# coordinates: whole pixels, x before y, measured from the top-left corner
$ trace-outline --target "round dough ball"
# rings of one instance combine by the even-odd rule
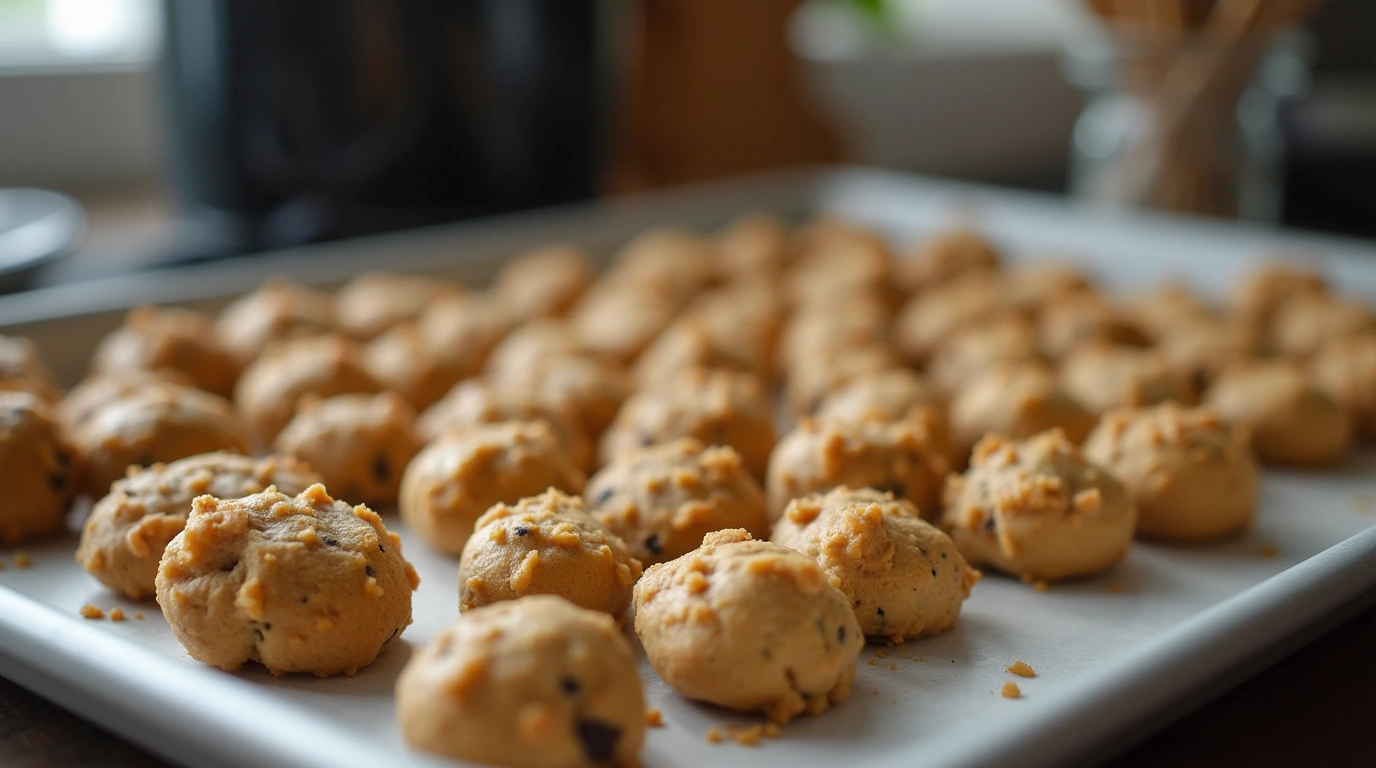
[[[60,401],[62,394],[55,376],[42,359],[36,344],[27,338],[0,336],[0,391],[11,391],[28,392],[50,404]]]
[[[1074,442],[1081,442],[1098,420],[1065,392],[1055,374],[1040,365],[1024,364],[997,368],[988,372],[957,393],[951,401],[949,416],[954,451],[961,459],[957,466],[963,465],[977,441],[990,434],[1002,434],[1014,439],[1021,439],[1058,427]]]
[[[969,567],[947,534],[923,520],[910,502],[870,488],[854,489],[842,486],[824,494],[814,494],[791,501],[775,527],[770,540],[796,550],[815,560],[852,603],[861,629],[866,636],[886,638],[893,642],[937,634],[954,627],[962,604],[981,575]]]
[[[96,503],[85,523],[76,555],[77,562],[109,589],[133,599],[154,595],[158,567],[166,545],[182,530],[195,498],[207,494],[220,499],[234,499],[265,491],[270,485],[291,496],[322,480],[314,471],[290,457],[272,456],[260,459],[216,451],[134,471],[114,483],[109,493]]]
[[[734,360],[749,361],[756,372],[764,378],[771,374],[781,326],[782,300],[778,295],[777,284],[766,278],[753,277],[740,279],[697,297],[681,317],[681,321],[693,324],[707,334],[713,345]]]
[[[1277,361],[1260,361],[1226,370],[1218,377],[1206,395],[1205,402],[1225,423],[1244,427],[1249,431],[1252,448],[1264,462],[1305,466],[1329,465],[1341,461],[1350,449],[1353,438],[1352,418],[1332,397],[1320,390],[1303,370],[1295,365]]]
[[[589,514],[581,498],[552,489],[539,495],[525,498],[513,505],[497,503],[476,521],[475,530],[463,549],[459,573],[460,611],[531,595],[547,594],[560,596],[583,608],[605,612],[620,620],[630,603],[632,586],[642,573],[641,562],[631,555],[624,541]]]
[[[1002,280],[985,273],[975,272],[952,281],[937,291],[922,293],[909,300],[902,308],[894,326],[895,341],[902,352],[913,364],[923,364],[940,343],[962,328],[993,318],[1007,310],[1004,300]]]
[[[1303,269],[1273,265],[1254,272],[1238,282],[1232,295],[1230,307],[1235,317],[1254,330],[1263,333],[1269,330],[1274,315],[1280,306],[1299,296],[1321,296],[1327,294],[1328,289],[1325,281],[1319,274]]]
[[[1270,348],[1280,355],[1297,359],[1308,359],[1328,340],[1376,329],[1376,313],[1363,303],[1322,295],[1301,295],[1288,300],[1275,310],[1270,331]]]
[[[593,448],[590,438],[574,425],[569,412],[556,409],[556,404],[540,399],[535,392],[481,379],[470,379],[460,383],[445,396],[421,414],[415,426],[424,442],[433,441],[447,431],[465,429],[476,425],[510,421],[543,421],[548,423],[576,466],[585,471],[592,464]]]
[[[864,639],[849,601],[812,559],[781,545],[753,540],[743,529],[709,533],[699,549],[680,558],[648,568],[634,589],[635,627],[649,661],[662,680],[684,697],[736,710],[763,712],[772,722],[785,723],[801,713],[819,714],[847,697]]]
[[[321,400],[308,396],[302,403],[296,415],[275,439],[275,451],[303,460],[320,474],[332,494],[351,503],[362,503],[373,507],[390,508],[396,506],[402,473],[421,446],[415,435],[414,410],[396,394],[387,392],[380,394],[347,394]]]
[[[1036,332],[1031,322],[1018,315],[1003,315],[996,318],[964,328],[954,333],[937,346],[928,363],[927,372],[932,382],[944,393],[954,393],[990,369],[999,365],[1041,361]]]
[[[643,390],[628,399],[600,441],[601,464],[609,463],[622,453],[636,448],[668,442],[684,437],[693,437],[707,445],[729,445],[740,454],[747,470],[755,477],[762,478],[775,440],[771,404],[759,381],[750,375],[733,371],[687,371],[682,377],[653,390]]]
[[[771,528],[762,488],[744,468],[740,454],[726,446],[705,447],[696,440],[685,438],[661,445],[625,452],[589,480],[585,496],[595,517],[625,541],[636,558],[647,564],[674,559],[700,546],[706,533],[738,527],[764,539]]]
[[[227,397],[233,390],[240,368],[231,354],[221,346],[210,319],[200,313],[183,309],[144,307],[130,310],[122,327],[108,335],[100,342],[91,359],[91,371],[96,375],[138,371],[173,370],[187,377],[195,387]]]
[[[379,384],[381,388],[398,394],[415,409],[423,409],[437,401],[462,378],[441,364],[434,356],[414,323],[404,322],[395,325],[375,337],[362,348],[360,360],[364,368]]]
[[[679,306],[712,284],[717,278],[715,253],[711,241],[694,232],[670,227],[645,230],[622,247],[604,281],[607,285],[618,284],[618,289],[656,294],[659,301],[666,297]]]
[[[900,261],[896,266],[900,282],[909,292],[925,291],[938,287],[970,273],[998,271],[1002,260],[994,244],[976,232],[965,230],[953,230],[919,242],[909,257]]]
[[[70,390],[56,406],[55,414],[60,423],[69,431],[74,431],[91,416],[112,401],[123,399],[144,389],[169,384],[192,387],[190,380],[182,374],[168,370],[152,371],[129,371],[91,376],[83,380]]]
[[[167,544],[156,579],[156,599],[178,640],[193,658],[231,672],[249,661],[258,661],[275,675],[304,671],[322,677],[343,673],[350,676],[390,647],[412,621],[412,592],[420,583],[413,568],[402,556],[400,538],[386,529],[376,512],[332,499],[319,483],[293,497],[272,489],[235,500],[219,500],[205,494],[195,499],[183,530]]]
[[[1056,300],[1044,307],[1038,319],[1037,335],[1040,349],[1049,359],[1058,360],[1066,358],[1077,349],[1088,344],[1143,346],[1148,342],[1145,334],[1102,296],[1092,293],[1076,293]]]
[[[1016,442],[999,435],[988,436],[977,445],[965,475],[947,478],[942,525],[951,535],[957,547],[973,566],[986,565],[1029,581],[1051,581],[1098,573],[1121,561],[1127,555],[1136,528],[1137,510],[1126,488],[1108,472],[1086,461],[1078,448],[1056,429]]]
[[[60,530],[75,487],[72,476],[73,454],[43,401],[26,392],[2,391],[0,395],[0,479],[5,489],[5,502],[0,505],[0,544],[10,545]]]
[[[782,370],[790,370],[811,359],[828,357],[847,349],[859,347],[887,347],[890,316],[888,309],[873,301],[847,302],[842,306],[798,307],[782,330],[778,348],[777,367]]]
[[[214,328],[219,343],[235,360],[242,369],[262,352],[269,343],[295,336],[325,333],[334,329],[333,302],[329,295],[300,286],[281,278],[271,278],[256,290],[230,303],[218,316]]]
[[[573,426],[592,440],[597,440],[611,423],[630,392],[629,376],[621,365],[610,359],[585,356],[560,356],[534,362],[530,367],[508,372],[495,372],[489,375],[496,385],[516,391],[521,397],[539,404],[546,412],[563,414],[573,422]]]
[[[712,335],[695,323],[678,320],[651,342],[638,358],[631,370],[632,380],[641,388],[660,386],[677,378],[694,369],[720,369],[750,373],[761,376],[767,372],[766,361],[757,361],[738,357],[729,350],[718,345]]]
[[[235,390],[234,399],[259,444],[269,444],[296,413],[298,403],[303,396],[312,395],[323,398],[341,394],[378,392],[382,387],[365,368],[360,350],[354,343],[338,335],[322,335],[273,343],[244,372]]]
[[[886,421],[895,421],[910,417],[920,409],[933,409],[940,413],[942,397],[917,372],[903,368],[894,368],[856,379],[832,391],[822,402],[817,411],[818,418],[827,418],[851,422],[873,418]]]
[[[81,423],[72,434],[72,441],[81,458],[83,490],[95,496],[104,496],[115,481],[123,477],[130,467],[169,462],[195,455],[220,451],[246,453],[249,448],[248,435],[227,400],[197,389],[169,384],[143,387],[124,398],[109,402]]]
[[[628,364],[675,319],[675,311],[671,302],[649,290],[607,283],[595,287],[576,306],[570,318],[579,347],[595,354],[608,356]]]
[[[784,292],[790,305],[796,307],[816,306],[822,304],[845,304],[860,300],[874,301],[888,309],[896,304],[899,298],[894,284],[892,258],[886,243],[880,238],[868,234],[841,240],[826,248],[802,255],[783,277]]]
[[[1115,411],[1107,415],[1085,441],[1084,458],[1108,471],[1126,486],[1139,510],[1138,531],[1141,535],[1181,541],[1209,540],[1240,531],[1249,525],[1256,513],[1260,481],[1258,468],[1243,438],[1225,427],[1207,408],[1186,409],[1172,402],[1151,408]]]
[[[544,364],[554,359],[589,355],[588,350],[584,349],[571,324],[560,320],[535,320],[516,327],[494,347],[486,362],[485,371],[488,375],[499,379],[511,375],[515,375]]]
[[[494,279],[492,292],[514,317],[524,320],[564,316],[591,286],[595,278],[594,268],[588,255],[582,248],[567,244],[551,244],[521,253],[509,260]]]
[[[715,248],[718,270],[722,275],[751,277],[762,274],[771,275],[782,269],[788,258],[788,232],[783,223],[775,217],[767,214],[754,213],[739,216],[715,237]]]
[[[490,294],[469,293],[463,295],[442,297],[431,303],[420,317],[417,326],[429,354],[443,372],[447,373],[451,383],[480,373],[493,349],[516,324],[517,318],[498,298]]]
[[[399,498],[399,511],[404,522],[434,548],[458,555],[473,532],[475,522],[488,508],[498,503],[513,504],[525,497],[536,495],[552,488],[572,493],[581,493],[586,480],[546,421],[483,424],[445,433],[422,449],[404,471]]]
[[[457,621],[442,630],[409,661],[396,682],[397,721],[405,740],[414,748],[460,760],[518,768],[578,768],[583,766],[636,765],[645,730],[645,703],[634,652],[614,621],[604,614],[579,608],[558,597],[542,594],[464,612]]]
[[[1256,344],[1246,328],[1238,324],[1210,319],[1203,322],[1182,322],[1177,324],[1170,334],[1161,339],[1157,351],[1177,376],[1189,383],[1194,392],[1202,392],[1223,369],[1253,359],[1256,353]]]
[[[941,446],[936,444],[927,425],[915,419],[889,423],[870,421],[848,423],[826,420],[805,419],[790,433],[781,439],[770,458],[766,485],[769,514],[775,520],[792,500],[814,493],[822,493],[842,485],[855,488],[871,487],[910,501],[926,514],[935,518],[940,496],[940,485],[949,465]]]
[[[1081,348],[1062,363],[1061,377],[1064,388],[1069,395],[1092,412],[1101,414],[1115,408],[1144,406],[1173,401],[1188,405],[1196,402],[1197,396],[1189,381],[1169,365],[1164,356],[1153,350],[1122,346],[1096,345]]]
[[[1166,283],[1138,296],[1131,298],[1121,307],[1121,311],[1152,340],[1161,343],[1166,342],[1178,328],[1215,323],[1219,320],[1207,305],[1185,286],[1173,283]]]
[[[463,289],[456,284],[429,277],[386,273],[365,273],[357,276],[341,287],[334,297],[334,315],[339,326],[352,336],[364,340],[371,339],[396,324],[417,319],[429,304],[442,296],[461,293]]]
[[[1005,307],[1018,311],[1038,315],[1048,306],[1075,294],[1092,290],[1091,281],[1077,268],[1063,264],[1041,262],[1031,267],[1025,267],[1006,273],[1004,280],[999,285]]]
[[[783,398],[795,415],[804,416],[813,414],[828,395],[848,384],[900,368],[901,362],[889,346],[882,344],[869,344],[838,349],[830,353],[814,352],[797,359],[786,375]]]
[[[1353,416],[1358,430],[1366,438],[1376,438],[1376,334],[1369,333],[1331,340],[1320,348],[1310,366],[1314,383]]]

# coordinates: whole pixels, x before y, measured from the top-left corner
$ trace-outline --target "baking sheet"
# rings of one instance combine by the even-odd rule
[[[977,586],[953,632],[891,648],[865,649],[850,700],[822,717],[801,719],[759,747],[706,743],[706,728],[754,720],[679,699],[643,667],[650,706],[662,708],[666,728],[650,729],[642,757],[647,766],[721,765],[1031,765],[1098,756],[1122,747],[1189,699],[1205,694],[1376,595],[1376,452],[1365,451],[1331,472],[1265,472],[1259,521],[1248,535],[1207,549],[1136,545],[1126,563],[1101,577],[1038,591],[991,573]],[[1375,252],[1362,243],[1173,219],[1120,216],[1075,209],[1052,199],[860,170],[818,170],[712,185],[629,202],[580,207],[294,252],[278,259],[206,265],[146,277],[59,288],[0,304],[0,332],[33,335],[66,379],[79,375],[89,350],[127,306],[149,300],[210,306],[274,273],[320,282],[339,281],[361,268],[416,269],[484,282],[500,254],[552,238],[607,246],[653,223],[715,226],[741,210],[822,211],[860,218],[898,237],[968,219],[1015,249],[1020,258],[1054,258],[1084,265],[1114,288],[1142,288],[1167,274],[1212,291],[1226,287],[1259,248],[1288,252],[1322,266],[1345,289],[1376,297]],[[398,645],[354,678],[272,677],[257,667],[232,676],[191,661],[172,637],[154,603],[129,602],[106,591],[72,562],[73,538],[28,548],[33,567],[0,570],[0,672],[172,759],[190,765],[358,766],[450,764],[406,751],[393,721],[392,685],[411,651],[457,615],[457,561],[431,552],[400,529],[423,582],[415,597],[415,621]],[[83,603],[145,614],[144,621],[87,621],[76,614]],[[1016,659],[1032,665],[1038,677],[1025,680],[1003,672]],[[1003,700],[997,690],[1010,679],[1020,684],[1023,699]]]

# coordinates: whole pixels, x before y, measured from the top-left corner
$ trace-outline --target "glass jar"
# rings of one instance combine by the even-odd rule
[[[1263,221],[1279,221],[1283,199],[1284,141],[1279,114],[1285,102],[1303,94],[1309,86],[1310,44],[1304,33],[1287,31],[1253,43],[1251,50],[1236,49],[1214,79],[1190,81],[1195,72],[1178,69],[1182,47],[1192,45],[1193,63],[1227,55],[1221,50],[1209,51],[1196,39],[1169,45],[1101,38],[1076,42],[1066,48],[1063,63],[1069,81],[1085,93],[1086,102],[1073,130],[1070,179],[1071,194],[1094,203],[1125,207],[1150,207],[1180,212],[1235,217]]]

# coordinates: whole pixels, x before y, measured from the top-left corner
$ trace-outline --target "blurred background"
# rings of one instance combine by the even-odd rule
[[[1092,204],[1141,206],[1370,235],[1376,231],[1376,2],[1283,0],[1267,19],[1211,12],[1248,3],[1173,0],[257,0],[0,0],[0,188],[41,187],[67,194],[83,206],[87,235],[69,247],[50,237],[43,247],[73,252],[58,261],[5,262],[10,287],[80,279],[163,263],[209,258],[808,163],[856,163],[1066,193]],[[0,194],[0,230],[62,206],[63,198],[17,201]],[[65,219],[75,234],[83,229],[79,210]]]

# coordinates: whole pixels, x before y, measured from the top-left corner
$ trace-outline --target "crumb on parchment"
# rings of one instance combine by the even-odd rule
[[[145,618],[143,612],[137,612],[133,614],[133,619],[142,621]]]
[[[1109,582],[1105,585],[1105,589],[1109,592],[1114,593],[1120,593],[1124,591],[1125,587],[1121,582],[1113,581],[1114,582]]]
[[[721,729],[715,726],[711,726],[706,730],[705,735],[706,741],[713,744],[717,744],[723,742],[723,735]]]
[[[1004,698],[1013,699],[1020,698],[1021,694],[1020,687],[1015,683],[1009,682],[1002,685],[1001,694]]]
[[[21,550],[15,552],[13,556],[13,564],[19,568],[29,568],[32,564],[32,557],[25,551]]]
[[[1031,666],[1020,660],[1017,660],[1005,670],[1007,672],[1021,677],[1028,678],[1035,677],[1035,673]]]
[[[664,726],[662,711],[657,708],[651,708],[646,710],[646,722],[648,726],[657,728]]]
[[[121,608],[115,607],[108,612],[108,618],[114,622],[121,622],[125,620],[126,616]]]
[[[1045,592],[1049,591],[1049,585],[1047,581],[1043,580],[1035,580],[1031,585],[1034,590],[1038,592]]]
[[[79,613],[83,618],[96,620],[105,618],[105,613],[102,609],[90,604],[86,604],[80,608]]]
[[[1259,553],[1262,558],[1273,559],[1279,556],[1279,549],[1273,544],[1265,544],[1260,547]]]

